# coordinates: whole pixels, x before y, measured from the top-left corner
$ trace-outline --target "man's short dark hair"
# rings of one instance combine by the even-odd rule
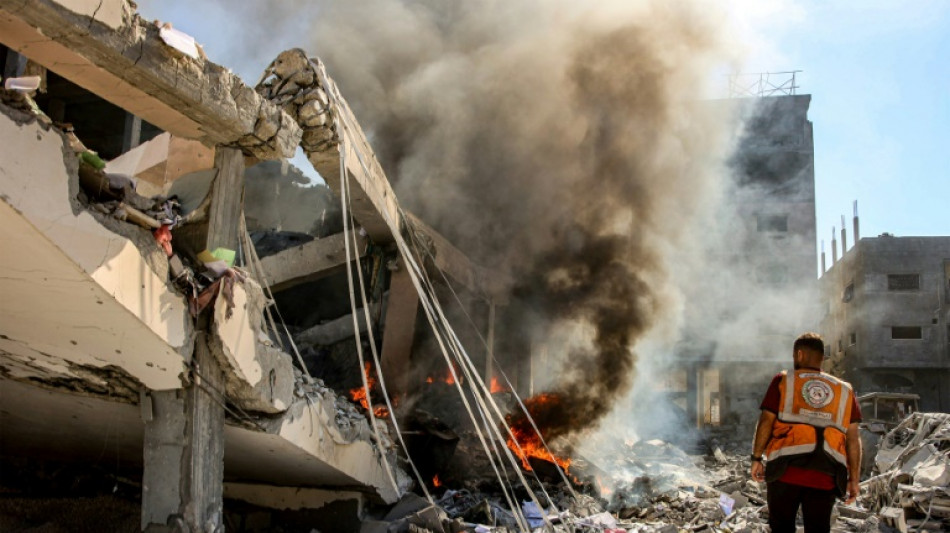
[[[811,332],[807,332],[799,336],[795,341],[793,347],[793,352],[802,349],[814,352],[816,354],[823,356],[824,354],[824,342],[819,334]]]

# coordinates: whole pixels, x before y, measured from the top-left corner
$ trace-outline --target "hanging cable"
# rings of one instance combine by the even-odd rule
[[[416,263],[413,254],[400,233],[400,226],[390,217],[388,212],[381,211],[395,239],[401,255],[409,266],[410,279],[421,297],[420,301],[455,383],[467,412],[473,421],[477,436],[488,454],[492,454],[473,412],[472,407],[461,387],[461,381],[452,362],[453,357],[460,363],[462,370],[474,385],[469,385],[479,406],[481,417],[493,411],[507,430],[513,441],[517,445],[509,428],[485,385],[450,325],[428,280],[429,287],[423,287],[420,272],[424,272]],[[335,85],[330,83],[322,69],[322,65],[318,65],[317,71],[335,104],[341,109],[338,103],[341,98]],[[505,496],[521,529],[527,529],[527,523],[520,508],[513,503],[506,489]],[[527,490],[530,486],[521,473],[519,464],[509,449],[505,447],[506,454],[520,480]],[[347,115],[339,115],[340,120],[335,125],[338,129],[338,136],[345,139],[339,130],[352,128]],[[373,175],[358,149],[355,155],[366,175]],[[354,326],[357,326],[355,315],[355,297],[352,291],[352,273],[348,270],[348,279],[351,289],[351,305],[354,309]],[[346,170],[341,157],[341,173],[342,187],[346,186]],[[361,365],[365,365],[361,346],[358,342],[357,350]],[[532,491],[528,490],[530,497],[540,509],[540,504]],[[491,425],[498,440],[503,440],[496,426]],[[500,482],[504,485],[497,468],[492,460],[493,468]],[[519,398],[519,404],[530,419],[530,414]],[[364,388],[369,396],[368,386],[364,375]],[[502,373],[510,388],[514,390],[509,379]],[[485,398],[494,409],[488,410]],[[537,432],[537,427],[532,419],[532,426]],[[341,145],[341,155],[346,147]],[[546,525],[550,527],[550,523],[544,518]],[[359,137],[351,134],[350,138]],[[440,323],[445,330],[441,331]],[[449,356],[450,348],[453,356]]]
[[[383,213],[403,258],[411,267],[409,271],[412,282],[420,296],[423,308],[453,379],[467,413],[472,421],[477,436],[486,453],[491,454],[491,449],[480,429],[471,405],[461,386],[461,382],[449,355],[446,340],[441,334],[437,325],[440,320],[432,305],[436,299],[434,294],[430,294],[422,287],[421,278],[421,269],[415,260],[397,226],[387,213]],[[512,511],[523,530],[528,530],[527,522],[520,507],[514,503],[509,494],[508,490],[504,490],[505,497],[511,507]],[[518,463],[506,448],[509,460],[534,503],[541,507],[522,474]],[[493,461],[492,466],[500,485],[505,487],[505,481]],[[360,154],[357,150],[357,158],[367,176],[371,174]]]
[[[392,485],[394,491],[398,494],[399,488],[388,460],[387,455],[380,433],[377,420],[373,412],[371,393],[368,381],[367,372],[364,372],[365,362],[359,331],[359,325],[357,319],[356,306],[352,268],[348,262],[346,267],[349,295],[352,311],[353,325],[356,338],[357,353],[360,365],[360,375],[367,402],[370,422],[376,441],[379,447],[380,457],[382,461],[388,478]],[[347,261],[352,257],[349,238],[349,226],[348,201],[346,191],[346,177],[345,160],[343,156],[343,145],[340,149],[341,204],[342,208],[344,240]]]
[[[526,418],[537,436],[543,448],[548,454],[553,455],[534,419],[520,397],[515,391],[514,386],[490,348],[487,341],[477,327],[445,273],[441,269],[436,269],[458,304],[463,314],[472,326],[476,334],[497,368]],[[577,495],[572,484],[559,464],[554,462],[555,467],[571,495],[576,499]],[[400,209],[403,220],[407,227],[412,228],[412,220]],[[434,261],[435,259],[428,250],[414,242],[416,249],[421,249]],[[415,233],[410,229],[410,238]]]
[[[388,410],[398,439],[412,471],[418,482],[420,487],[429,503],[434,505],[435,503],[427,488],[426,483],[411,456],[398,424],[395,409],[391,402],[382,371],[381,362],[376,346],[375,336],[373,332],[373,324],[370,316],[364,281],[361,268],[357,269],[361,300],[371,352],[383,398]],[[347,208],[351,208],[350,203],[349,183],[345,176],[345,158],[341,149],[341,198],[347,202]],[[347,268],[350,269],[350,262],[358,259],[356,254],[351,255],[349,246],[345,246]],[[375,414],[367,391],[367,404],[369,415],[375,418]],[[351,232],[354,249],[357,245],[356,232]],[[357,311],[353,302],[352,311],[355,324]],[[345,234],[347,225],[353,221],[344,221],[344,227]],[[357,343],[359,344],[358,326],[356,327]],[[345,236],[348,245],[350,240]]]

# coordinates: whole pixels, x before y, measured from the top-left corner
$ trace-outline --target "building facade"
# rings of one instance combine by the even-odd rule
[[[947,303],[950,298],[950,237],[898,237],[884,234],[874,238],[862,238],[823,274],[820,280],[823,315],[820,330],[826,340],[827,364],[830,370],[852,382],[858,394],[873,392],[907,392],[920,394],[920,409],[927,411],[950,411],[950,314]]]
[[[690,305],[685,309],[686,325],[673,373],[675,402],[685,409],[689,421],[699,427],[754,417],[768,382],[774,374],[790,364],[791,345],[795,337],[803,331],[817,328],[816,238],[813,124],[808,118],[811,95],[786,95],[726,100],[720,104],[733,107],[743,123],[729,167],[732,181],[728,196],[721,209],[721,226],[705,253],[707,268],[701,283],[683,288]]]

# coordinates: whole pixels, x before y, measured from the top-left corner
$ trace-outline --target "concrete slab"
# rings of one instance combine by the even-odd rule
[[[87,212],[78,210],[75,197],[78,191],[75,158],[67,152],[62,135],[33,122],[18,124],[5,115],[0,115],[0,204],[0,288],[5,297],[0,311],[0,330],[4,363],[16,358],[16,377],[34,376],[79,377],[99,369],[118,368],[143,385],[156,390],[180,388],[180,376],[192,350],[192,327],[185,299],[167,287],[167,272],[128,238],[111,231]],[[144,229],[128,228],[138,233],[140,244],[154,246],[154,239]]]
[[[272,291],[277,292],[290,288],[301,283],[312,281],[343,271],[346,264],[345,242],[343,234],[339,233],[305,243],[260,259],[265,279]],[[355,251],[358,258],[365,257],[367,240],[365,237],[357,237],[359,244]]]
[[[370,442],[360,440],[348,444],[335,442],[316,410],[324,410],[318,402],[312,408],[295,410],[290,424],[306,429],[302,431],[263,432],[230,422],[225,428],[225,480],[228,484],[285,487],[264,500],[255,499],[254,503],[270,502],[274,506],[314,505],[315,500],[304,497],[322,494],[326,491],[347,496],[357,493],[376,501],[394,502],[400,496],[385,488],[385,476],[378,468],[378,458]],[[45,388],[0,377],[0,454],[52,458],[63,461],[77,460],[118,462],[124,467],[138,467],[142,465],[144,424],[139,406]],[[282,421],[277,421],[273,431],[281,431]],[[331,502],[330,495],[324,494],[319,501]],[[247,495],[247,490],[237,488],[237,493]],[[288,438],[302,439],[295,442]]]
[[[159,26],[124,11],[129,7],[123,0],[104,0],[102,15],[85,0],[39,0],[28,2],[16,0],[0,0],[0,42],[41,65],[137,116],[167,131],[184,138],[199,140],[210,146],[220,144],[239,144],[246,155],[264,159],[291,158],[302,135],[299,126],[277,107],[264,100],[227,69],[203,59],[187,57],[165,44],[159,36]]]

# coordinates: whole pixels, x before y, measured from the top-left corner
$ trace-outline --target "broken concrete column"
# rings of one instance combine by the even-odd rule
[[[214,306],[210,345],[218,363],[225,372],[225,386],[223,390],[231,402],[245,411],[275,414],[283,412],[293,401],[295,378],[291,357],[273,345],[264,330],[263,319],[265,297],[260,286],[247,278],[244,282],[234,284],[230,297],[234,307],[242,312],[229,312],[228,296],[222,291],[218,295]]]
[[[407,378],[409,373],[405,370],[410,368],[410,358],[414,338],[415,324],[419,303],[419,296],[413,285],[406,265],[400,259],[399,268],[392,272],[385,320],[387,326],[384,330],[381,359],[382,370],[391,396],[401,396],[408,391],[409,384]]]
[[[145,414],[144,459],[142,490],[142,529],[149,532],[222,531],[224,447],[224,399],[219,396],[224,384],[223,375],[210,351],[207,334],[201,331],[197,336],[192,383],[184,389],[150,392],[152,411]]]

